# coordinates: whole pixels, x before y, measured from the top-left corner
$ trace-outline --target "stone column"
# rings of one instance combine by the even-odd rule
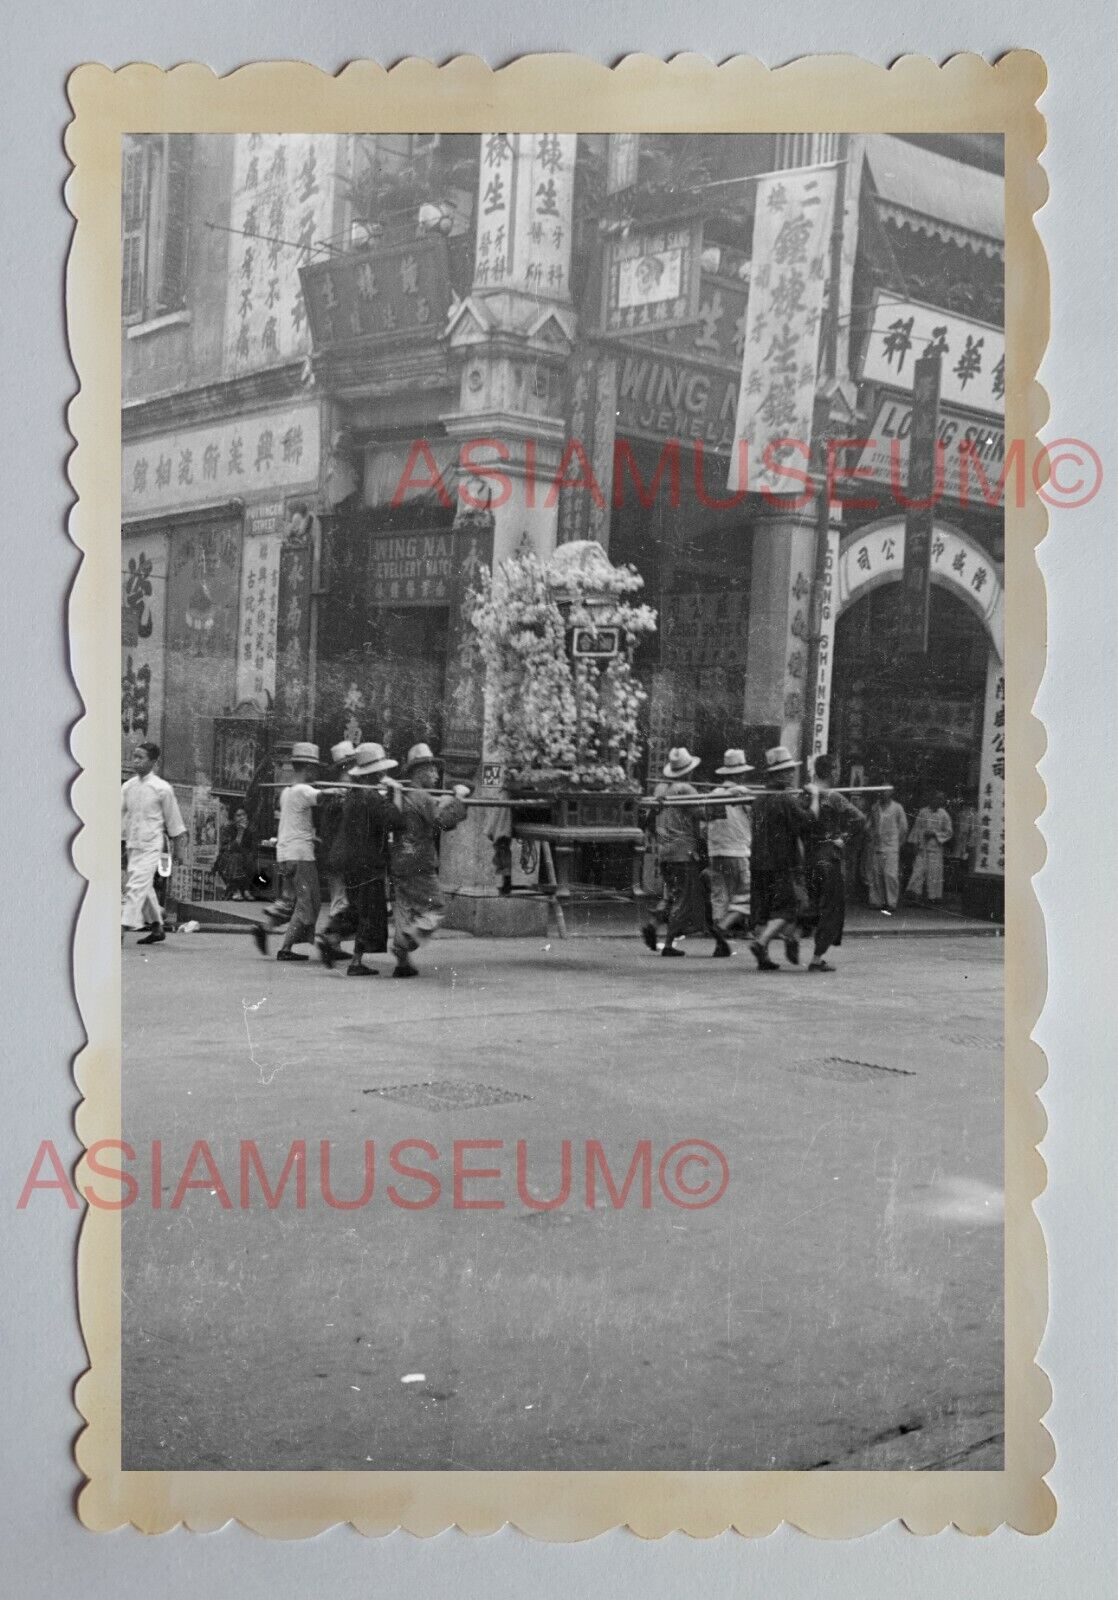
[[[800,749],[806,711],[810,624],[810,601],[815,559],[815,535],[811,507],[800,513],[776,512],[755,524],[752,547],[744,719],[755,750],[769,744],[785,744],[796,756]]]
[[[529,547],[545,562],[555,550],[558,535],[559,477],[566,442],[565,381],[576,329],[569,288],[571,228],[575,137],[563,134],[482,135],[475,276],[472,294],[452,313],[447,342],[460,370],[459,406],[441,419],[450,438],[458,442],[461,473],[459,492],[468,512],[480,508],[492,516],[493,565]],[[484,835],[488,813],[475,808],[466,822],[444,840],[442,879],[466,897],[492,899],[498,890],[490,840]],[[513,908],[506,907],[490,931],[530,931],[511,926]],[[481,777],[495,764],[485,736]],[[460,906],[454,920],[482,931],[476,917],[463,919]],[[489,907],[490,921],[499,908]]]

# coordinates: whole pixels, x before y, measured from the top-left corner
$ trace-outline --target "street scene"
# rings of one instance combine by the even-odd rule
[[[994,135],[297,134],[127,134],[122,145],[121,942],[124,1130],[138,1187],[123,1216],[122,1458],[126,1469],[999,1470],[1003,1459],[1002,1236],[1006,490],[1003,151]]]

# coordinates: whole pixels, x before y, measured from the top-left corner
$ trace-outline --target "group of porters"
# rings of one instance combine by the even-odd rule
[[[704,793],[690,780],[701,762],[684,748],[672,749],[654,793],[642,800],[659,863],[664,892],[640,930],[646,946],[664,957],[681,957],[679,941],[692,932],[712,937],[715,958],[731,955],[730,934],[745,929],[759,969],[779,970],[769,951],[780,940],[789,963],[798,964],[801,933],[814,933],[811,972],[832,972],[825,953],[841,943],[845,911],[845,851],[866,827],[867,817],[833,783],[830,757],[816,756],[810,783],[799,786],[800,764],[782,745],[765,752],[764,787],[744,782],[754,771],[741,750],[729,749],[715,775],[721,781]],[[330,749],[331,774],[325,775],[317,744],[297,741],[291,752],[292,781],[280,787],[276,841],[277,897],[266,913],[274,929],[286,925],[276,959],[284,963],[310,960],[297,946],[313,943],[327,967],[345,959],[342,939],[354,939],[345,974],[357,977],[377,974],[363,957],[392,948],[394,978],[418,975],[412,956],[441,923],[445,910],[438,869],[438,840],[467,816],[466,804],[505,804],[470,800],[468,785],[442,789],[439,760],[425,742],[412,746],[402,766],[378,744],[342,742]],[[144,944],[164,938],[160,907],[151,885],[167,839],[177,855],[186,832],[170,785],[153,773],[159,748],[146,744],[136,749],[135,776],[122,789],[122,835],[129,873],[122,904],[122,928],[146,929]],[[235,819],[224,842],[225,862],[235,861],[240,838]],[[252,930],[261,953],[268,954],[269,930],[261,924]],[[328,917],[318,932],[325,876]],[[884,786],[869,792],[891,805],[892,790]],[[392,881],[390,941],[388,882]]]

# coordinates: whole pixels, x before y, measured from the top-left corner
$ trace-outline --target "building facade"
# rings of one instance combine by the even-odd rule
[[[648,770],[656,772],[670,744],[688,744],[711,769],[727,745],[837,754],[845,780],[894,781],[908,799],[926,785],[975,800],[983,822],[977,867],[993,881],[1001,874],[1003,507],[984,498],[974,462],[996,486],[1004,463],[1003,233],[999,141],[838,135],[659,136],[542,134],[146,136],[125,141],[123,210],[122,741],[151,736],[164,747],[163,770],[206,821],[247,793],[292,739],[380,738],[398,755],[419,738],[443,750],[453,775],[499,783],[486,743],[484,691],[469,633],[469,596],[478,570],[527,546],[545,559],[564,540],[592,539],[640,572],[660,626],[636,657],[648,697]],[[927,649],[908,649],[902,607],[914,362],[939,350],[941,470],[931,535]],[[740,471],[743,415],[799,442],[776,452],[783,474],[767,483]],[[448,841],[450,875],[483,887],[493,879],[481,828]],[[836,479],[829,507],[794,476],[827,465]]]

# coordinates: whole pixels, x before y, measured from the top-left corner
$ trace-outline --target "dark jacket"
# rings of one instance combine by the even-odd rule
[[[353,788],[344,797],[330,844],[327,858],[330,869],[346,877],[375,877],[385,875],[388,866],[389,832],[396,814],[391,802],[371,788]]]
[[[796,870],[800,861],[799,842],[807,835],[811,818],[799,795],[788,791],[774,791],[770,796],[758,797],[753,807],[753,826],[751,850],[751,870],[755,873],[782,873]]]

